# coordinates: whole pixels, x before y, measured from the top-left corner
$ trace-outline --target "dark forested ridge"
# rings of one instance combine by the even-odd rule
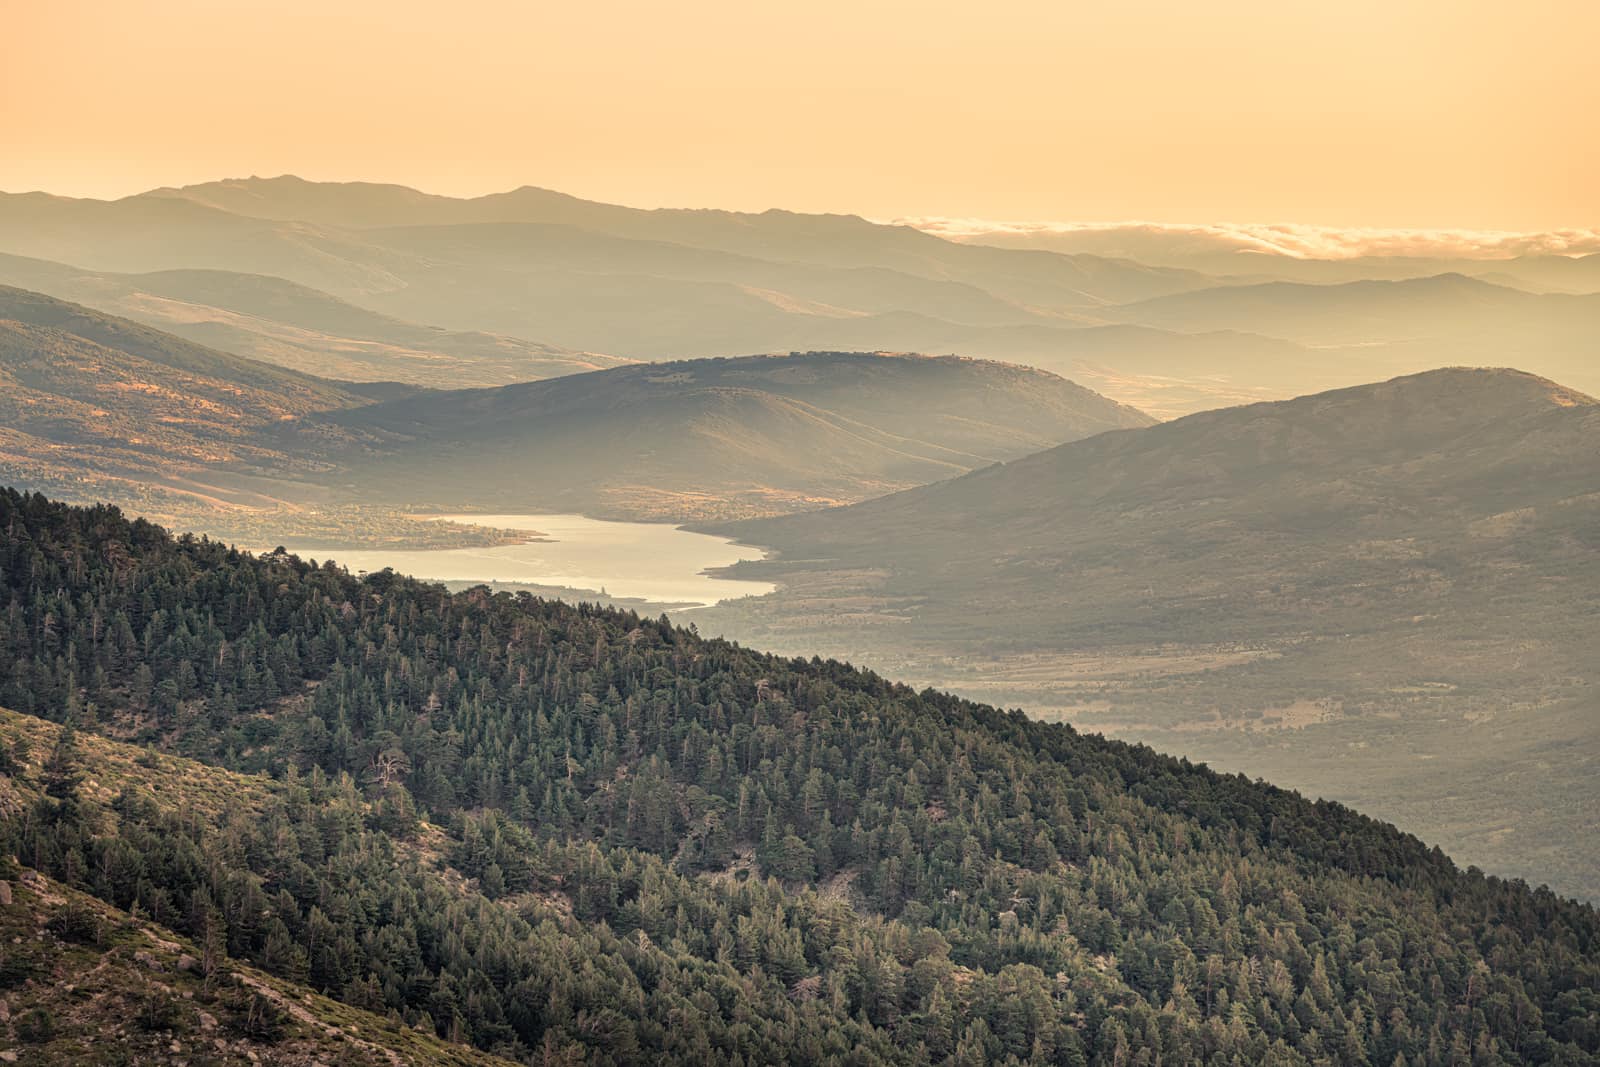
[[[918,693],[839,663],[779,659],[626,613],[434,587],[385,573],[359,579],[283,555],[257,558],[121,516],[0,490],[0,704],[77,728],[42,735],[3,718],[7,848],[21,863],[335,998],[525,1062],[1270,1063],[1472,1064],[1600,1062],[1600,920],[1591,908],[1455,867],[1439,850],[1347,809],[933,692]],[[168,751],[141,753],[92,733]]]

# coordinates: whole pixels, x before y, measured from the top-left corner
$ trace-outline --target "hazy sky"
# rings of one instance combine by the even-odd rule
[[[1017,219],[1291,220],[1339,225],[1546,228],[1600,223],[1600,62],[1600,4],[1590,0],[1104,0],[705,2],[318,0],[7,0],[0,43],[0,189],[106,196],[221,177],[294,172],[310,178],[390,180],[461,196],[532,184],[629,204],[851,211],[878,217],[948,215]]]

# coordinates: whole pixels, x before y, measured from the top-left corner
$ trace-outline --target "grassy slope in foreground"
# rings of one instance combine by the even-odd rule
[[[132,914],[7,858],[0,860],[0,897],[0,1057],[9,1062],[55,1067],[186,1061],[218,1065],[272,1064],[296,1067],[333,1063],[380,1067],[403,1064],[492,1067],[506,1062],[482,1052],[449,1044],[389,1017],[343,1004],[226,956],[220,943],[212,955],[200,944],[151,920],[148,913]],[[270,784],[86,736],[77,741],[88,779],[81,788],[86,802],[104,809],[108,821],[118,795],[154,795],[194,816],[207,817],[227,807],[250,806]],[[26,748],[33,756],[15,761],[0,778],[0,809],[9,820],[38,802],[42,766],[62,732],[51,724],[0,708],[0,741],[9,755]]]

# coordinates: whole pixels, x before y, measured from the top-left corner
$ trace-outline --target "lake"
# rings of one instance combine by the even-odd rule
[[[421,550],[366,549],[299,551],[299,555],[333,559],[353,573],[389,569],[427,580],[518,583],[604,592],[612,597],[645,599],[651,602],[708,606],[722,600],[772,592],[771,583],[717,579],[704,571],[763,556],[758,549],[738,545],[724,538],[687,531],[668,524],[606,521],[568,514],[499,514],[495,515],[438,515],[429,518],[534,533],[550,540],[495,547]]]

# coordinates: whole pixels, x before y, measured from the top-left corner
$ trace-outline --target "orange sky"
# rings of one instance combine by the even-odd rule
[[[707,2],[317,0],[0,0],[0,189],[105,196],[220,177],[293,172],[310,178],[390,180],[457,195],[535,184],[617,202],[1025,219],[1291,220],[1339,225],[1546,228],[1600,224],[1600,62],[1600,4],[1587,0],[1204,0],[1080,0]]]

